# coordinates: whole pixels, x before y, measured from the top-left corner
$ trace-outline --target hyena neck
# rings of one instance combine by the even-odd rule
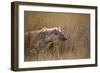
[[[47,49],[50,48],[50,47],[53,42],[54,41],[48,40],[48,41],[44,39],[41,40],[37,43],[39,48],[42,48],[40,49],[45,48]]]

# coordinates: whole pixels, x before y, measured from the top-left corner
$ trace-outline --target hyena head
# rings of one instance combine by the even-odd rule
[[[41,29],[39,35],[39,39],[38,43],[39,47],[44,48],[50,48],[53,44],[54,41],[59,40],[63,41],[67,40],[67,39],[63,33],[60,28],[56,27],[52,28],[45,28]]]
[[[56,40],[60,40],[63,41],[67,40],[67,39],[61,30],[60,27],[56,27],[52,28],[43,28],[42,31],[41,35],[43,36],[41,36],[43,40],[44,39],[46,41],[51,41],[51,42]]]
[[[66,41],[67,39],[62,31],[61,31],[60,27],[54,27],[56,28],[52,28],[51,33],[50,31],[49,37],[51,37],[51,40],[57,40]]]

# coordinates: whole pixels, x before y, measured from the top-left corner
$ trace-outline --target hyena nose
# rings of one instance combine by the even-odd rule
[[[62,41],[66,41],[68,39],[66,37],[62,37],[60,38]]]
[[[67,39],[68,38],[63,38],[63,41],[66,41]]]

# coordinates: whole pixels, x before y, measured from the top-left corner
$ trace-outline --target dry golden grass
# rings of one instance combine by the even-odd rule
[[[36,30],[39,30],[44,27],[56,27],[60,26],[62,30],[67,38],[67,41],[64,42],[60,41],[55,42],[54,47],[50,49],[44,50],[40,50],[40,53],[38,54],[35,52],[38,50],[34,49],[33,48],[33,51],[29,50],[32,48],[25,48],[25,54],[24,58],[26,58],[23,60],[28,61],[38,61],[42,60],[40,61],[49,60],[56,60],[73,59],[79,59],[90,58],[90,15],[88,14],[82,14],[66,13],[53,13],[37,12],[31,12],[25,11],[25,19],[24,17],[25,21],[25,25],[24,29],[25,28],[24,32],[28,32]]]

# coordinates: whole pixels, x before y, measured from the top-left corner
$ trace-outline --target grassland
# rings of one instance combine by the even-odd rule
[[[67,37],[67,41],[65,42],[59,41],[55,42],[54,47],[52,49],[46,50],[40,50],[42,51],[38,54],[35,53],[36,49],[33,49],[33,51],[29,50],[32,48],[25,48],[24,59],[26,61],[36,61],[53,60],[57,60],[78,59],[90,58],[90,16],[89,14],[85,14],[69,13],[55,13],[37,12],[25,11],[25,13],[23,14],[25,14],[24,18],[25,20],[24,24],[25,24],[24,28],[24,32],[28,32],[32,31],[39,30],[44,27],[58,27],[60,26],[62,31],[63,31],[66,37]],[[34,42],[33,44],[35,44]]]

